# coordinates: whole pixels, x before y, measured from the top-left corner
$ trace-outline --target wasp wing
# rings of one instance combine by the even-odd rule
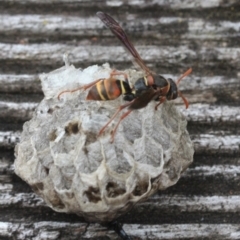
[[[150,101],[155,100],[159,95],[159,93],[151,87],[141,93],[139,96],[137,96],[129,107],[129,109],[140,109],[146,107]]]
[[[133,45],[122,28],[112,17],[105,13],[101,12],[97,12],[97,15],[101,20],[113,33],[121,42],[126,49],[128,50],[134,59],[134,63],[135,61],[140,67],[147,75],[152,74],[154,74],[152,72],[146,65]]]

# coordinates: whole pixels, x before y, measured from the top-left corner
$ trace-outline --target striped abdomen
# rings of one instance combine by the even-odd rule
[[[128,83],[125,81],[113,79],[105,79],[101,81],[100,81],[97,83],[90,89],[86,99],[89,100],[98,100],[100,101],[113,100],[117,98],[122,94],[129,93],[131,92],[131,89]]]

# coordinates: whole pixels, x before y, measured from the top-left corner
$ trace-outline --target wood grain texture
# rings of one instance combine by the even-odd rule
[[[120,219],[126,231],[136,239],[240,239],[239,225],[240,200],[240,82],[240,4],[238,0],[225,1],[213,0],[194,1],[190,0],[167,0],[151,1],[141,0],[121,1],[89,1],[77,0],[73,1],[61,0],[44,1],[36,0],[0,0],[0,174],[0,240],[27,239],[119,239],[114,232],[98,224],[89,224],[77,216],[53,212],[14,172],[14,146],[19,140],[23,123],[31,118],[34,110],[43,97],[38,74],[51,71],[63,65],[63,54],[67,53],[71,62],[81,68],[94,64],[109,62],[112,67],[121,70],[133,66],[130,57],[112,34],[94,14],[98,11],[105,11],[119,21],[150,68],[164,76],[176,79],[189,67],[193,67],[193,74],[181,82],[180,89],[190,102],[189,110],[185,110],[180,98],[176,100],[176,104],[188,120],[188,129],[195,146],[194,162],[175,186],[158,193],[146,202],[138,204],[128,213]]]

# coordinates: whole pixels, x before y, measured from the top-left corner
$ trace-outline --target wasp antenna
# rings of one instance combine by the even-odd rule
[[[179,96],[181,97],[186,107],[186,110],[188,108],[189,104],[188,100],[186,99],[180,91],[178,91]]]
[[[189,75],[192,71],[192,68],[189,68],[176,82],[177,86],[181,80],[185,77]]]

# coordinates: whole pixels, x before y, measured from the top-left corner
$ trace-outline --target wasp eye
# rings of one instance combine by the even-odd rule
[[[178,96],[178,92],[176,91],[174,91],[173,95],[173,99],[176,99]]]

